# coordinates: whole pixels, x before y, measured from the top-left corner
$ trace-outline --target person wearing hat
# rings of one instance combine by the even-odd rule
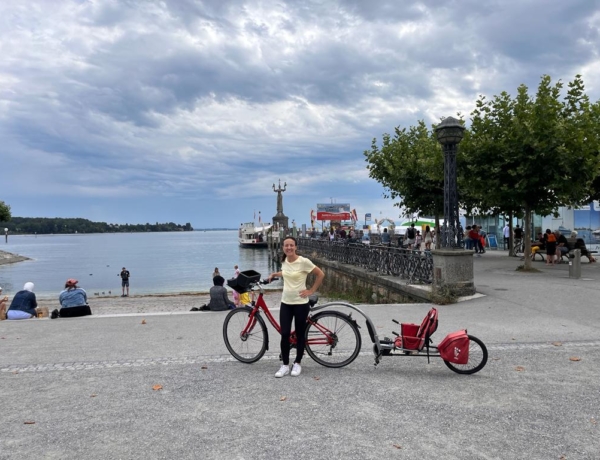
[[[58,317],[77,317],[91,315],[92,313],[90,308],[87,304],[87,294],[85,290],[77,286],[78,280],[74,279],[68,279],[65,284],[65,289],[59,294],[59,299],[61,306],[60,313],[56,308],[52,313],[51,318],[54,319]]]
[[[7,313],[7,320],[14,320],[34,318],[38,315],[36,311],[37,303],[36,297],[33,292],[34,284],[31,282],[27,282],[21,291],[17,292],[14,297]]]
[[[122,280],[122,297],[126,297],[129,296],[129,282],[130,272],[124,267],[123,266],[120,276]],[[125,289],[127,290],[127,294],[125,294]]]

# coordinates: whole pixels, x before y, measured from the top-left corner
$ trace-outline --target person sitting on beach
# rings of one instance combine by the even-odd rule
[[[27,282],[21,291],[17,292],[14,297],[7,313],[7,320],[15,320],[35,318],[37,315],[36,309],[37,305],[36,295],[33,293],[34,285],[32,282]]]
[[[6,305],[7,300],[8,302],[8,296],[4,296],[1,300],[0,298],[0,320],[1,320],[5,319]],[[0,296],[2,293],[2,287],[0,287]]]
[[[215,267],[215,269],[212,275],[213,281],[215,277],[220,276],[221,276],[219,271],[218,267]]]
[[[227,289],[223,286],[225,281],[223,277],[217,276],[213,278],[214,285],[209,292],[210,296],[210,300],[208,304],[201,307],[200,310],[204,311],[208,310],[215,311],[222,311],[231,309],[236,307],[233,303],[228,297]]]
[[[77,286],[78,281],[75,279],[68,279],[65,284],[65,289],[59,294],[59,299],[61,306],[60,312],[56,309],[52,312],[51,317],[53,319],[60,317],[77,317],[91,315],[92,313],[87,301],[87,295],[85,290]]]

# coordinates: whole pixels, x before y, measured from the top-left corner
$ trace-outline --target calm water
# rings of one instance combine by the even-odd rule
[[[180,232],[114,234],[9,236],[8,244],[0,244],[1,250],[26,256],[34,260],[0,266],[0,282],[5,294],[10,295],[21,289],[26,281],[32,281],[35,285],[35,293],[39,295],[56,295],[63,289],[66,278],[76,278],[91,297],[96,292],[115,295],[121,294],[119,273],[124,265],[131,273],[130,294],[189,292],[206,291],[212,286],[212,272],[218,266],[224,278],[232,277],[236,263],[243,270],[254,269],[265,277],[271,272],[267,250],[245,249],[238,246],[237,231],[210,231],[206,232]]]

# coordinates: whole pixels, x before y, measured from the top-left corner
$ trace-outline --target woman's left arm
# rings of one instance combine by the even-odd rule
[[[319,268],[315,266],[310,273],[315,275],[315,280],[313,284],[310,289],[307,289],[300,292],[300,297],[308,297],[316,292],[321,285],[325,276],[323,271]]]

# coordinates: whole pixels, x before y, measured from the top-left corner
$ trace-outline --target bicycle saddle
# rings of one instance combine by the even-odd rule
[[[308,297],[309,304],[311,308],[315,306],[318,302],[318,295],[314,294]]]

